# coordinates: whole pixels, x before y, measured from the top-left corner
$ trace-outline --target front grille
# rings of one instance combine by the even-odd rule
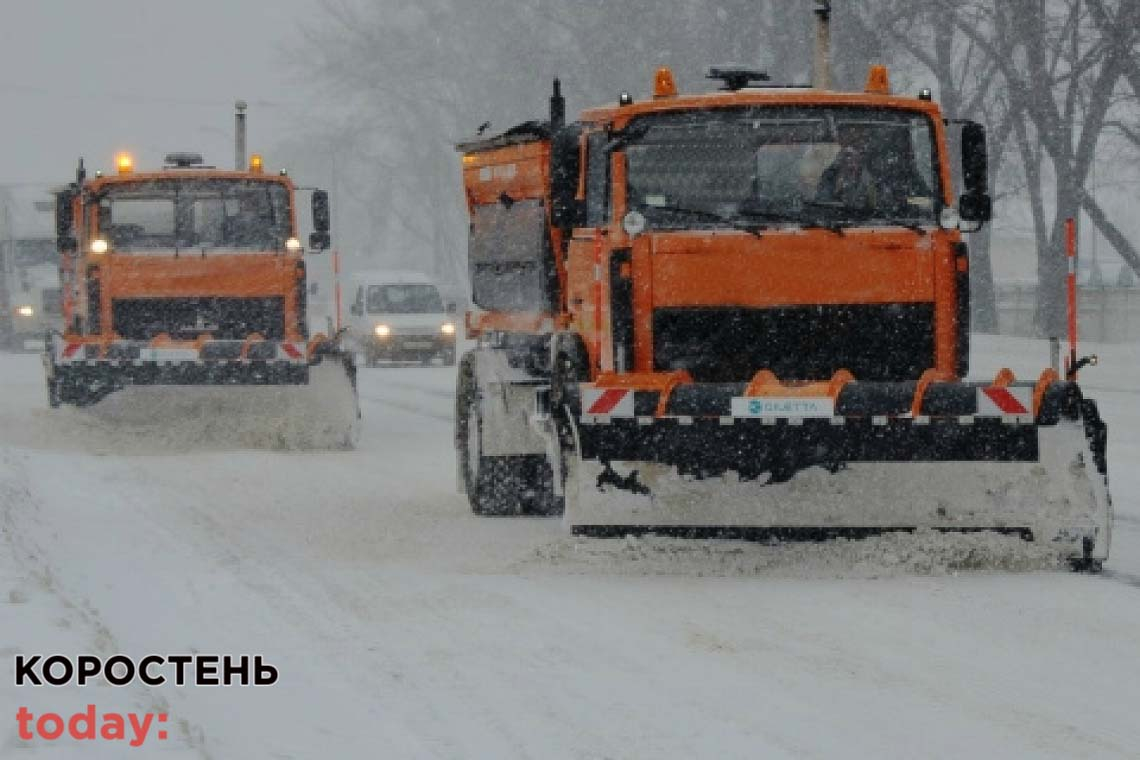
[[[770,369],[782,380],[827,380],[839,369],[848,369],[860,381],[915,380],[934,362],[933,304],[839,305],[761,309],[727,308],[678,308],[655,310],[653,321],[655,367],[659,370],[686,369],[697,382],[736,382],[749,380],[760,369]]]
[[[255,332],[267,339],[284,339],[284,297],[264,297],[260,298],[156,298],[118,299],[113,302],[113,329],[125,339],[148,340],[163,332],[177,340],[189,340],[207,332],[216,339],[240,340]]]

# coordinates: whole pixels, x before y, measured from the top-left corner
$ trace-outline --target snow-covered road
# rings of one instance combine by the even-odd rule
[[[921,559],[922,537],[888,537],[866,544],[795,547],[656,541],[573,541],[554,519],[475,519],[456,490],[451,435],[453,374],[448,368],[361,369],[362,442],[354,452],[247,451],[220,432],[147,417],[126,427],[97,412],[47,411],[37,356],[0,355],[0,757],[125,757],[114,743],[20,741],[15,710],[74,712],[93,702],[100,711],[169,711],[169,739],[152,739],[130,756],[243,758],[486,757],[490,758],[829,757],[1136,757],[1140,749],[1140,411],[1140,347],[1103,347],[1103,364],[1083,376],[1110,426],[1110,476],[1118,515],[1112,557],[1102,578],[1033,569],[997,558],[993,567],[952,573],[956,553]],[[14,654],[53,652],[261,654],[281,670],[280,682],[270,687],[13,687]],[[1034,377],[1043,359],[1039,345],[988,338],[976,350],[975,367],[984,377],[1003,363]]]

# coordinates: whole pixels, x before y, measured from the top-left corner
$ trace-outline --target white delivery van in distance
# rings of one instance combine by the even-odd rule
[[[444,304],[438,288],[432,279],[418,272],[376,270],[355,273],[352,277],[348,295],[350,300],[348,327],[368,367],[384,361],[416,361],[429,365],[437,356],[444,365],[455,365],[455,345],[458,326],[455,303]]]

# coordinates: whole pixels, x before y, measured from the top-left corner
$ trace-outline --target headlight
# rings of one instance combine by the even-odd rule
[[[442,334],[450,336],[455,334],[456,330],[456,325],[450,322],[445,322],[440,329]]]
[[[390,335],[391,331],[389,326],[384,324],[380,324],[375,326],[374,331],[375,335],[382,338]]]
[[[89,248],[91,253],[99,255],[107,253],[109,249],[109,245],[106,239],[101,238],[97,238],[92,240]]]
[[[297,238],[291,237],[286,240],[285,245],[287,252],[294,253],[300,252],[302,247],[300,242]]]
[[[20,306],[16,309],[16,313],[20,316],[29,318],[34,316],[34,310],[32,306],[24,305]]]

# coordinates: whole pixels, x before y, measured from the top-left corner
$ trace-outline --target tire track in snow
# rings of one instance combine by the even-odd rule
[[[445,390],[413,384],[405,382],[393,381],[385,377],[383,383],[386,386],[415,391],[421,394],[452,401],[454,400],[455,394],[454,390]]]
[[[420,406],[406,402],[401,402],[386,398],[362,395],[362,400],[372,403],[397,409],[431,419],[444,422],[451,424],[454,420],[453,415],[429,411]]]

